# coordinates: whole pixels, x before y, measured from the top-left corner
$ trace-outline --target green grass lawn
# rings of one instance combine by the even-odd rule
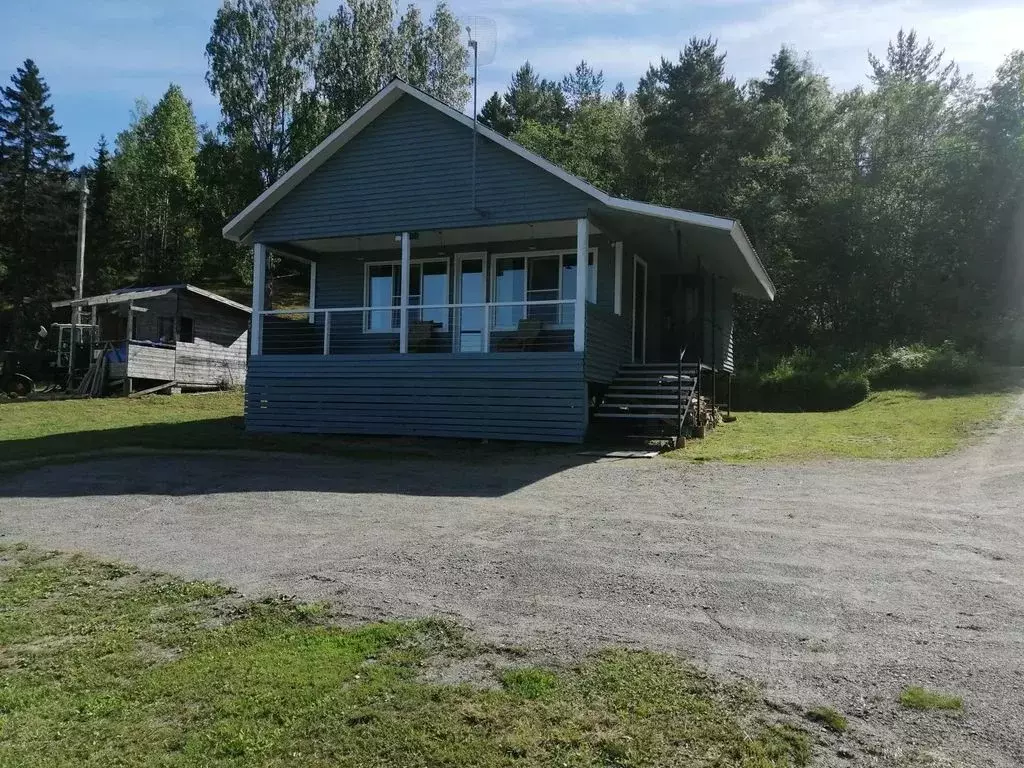
[[[445,455],[473,462],[516,451],[565,453],[565,446],[525,446],[494,441],[485,447],[475,440],[429,440],[303,435],[255,435],[244,432],[241,392],[227,392],[198,395],[156,395],[133,399],[116,398],[51,401],[20,401],[0,403],[0,464],[41,460],[57,456],[130,448],[155,449],[255,449],[363,456]],[[829,457],[900,459],[935,456],[948,452],[1002,414],[1014,396],[1007,394],[930,395],[901,391],[875,393],[866,401],[844,411],[824,413],[737,413],[738,421],[720,426],[703,440],[690,441],[684,449],[667,454],[672,458],[696,461],[744,462],[766,460],[800,460]]]
[[[969,394],[940,396],[904,391],[888,391],[873,394],[866,401],[843,411],[819,413],[774,413],[746,412],[736,413],[737,421],[719,426],[703,440],[689,441],[685,447],[668,455],[673,458],[696,461],[745,462],[767,460],[802,460],[820,458],[859,458],[898,459],[932,457],[947,453],[1003,414],[1014,396],[1007,394]]]
[[[428,456],[444,455],[469,462],[513,454],[565,453],[565,446],[496,442],[482,446],[479,440],[392,438],[297,434],[251,434],[244,431],[242,392],[232,391],[193,395],[151,395],[133,399],[111,398],[40,401],[0,401],[0,465],[23,465],[56,457],[124,449],[178,450],[234,449],[297,452],[363,457]]]
[[[174,396],[156,395],[134,399],[114,398],[43,401],[13,401],[0,403],[0,462],[128,447],[159,448],[221,448],[238,447],[243,433],[241,392],[220,392],[211,394]]]
[[[437,621],[372,624],[350,629],[332,625],[329,608],[321,604],[299,605],[286,600],[247,602],[215,584],[183,581],[84,558],[10,546],[0,547],[0,766],[37,766],[677,766],[773,768],[804,765],[810,760],[810,736],[770,714],[756,688],[721,683],[668,655],[608,650],[564,670],[526,666],[520,652],[507,652],[504,666],[480,666],[474,683],[439,682],[445,669],[502,654],[474,646],[456,627]]]

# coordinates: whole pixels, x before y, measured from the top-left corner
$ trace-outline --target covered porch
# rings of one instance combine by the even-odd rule
[[[585,356],[590,382],[609,381],[622,363],[674,363],[685,348],[688,361],[700,361],[717,370],[732,370],[732,295],[736,282],[713,248],[698,247],[699,228],[647,217],[594,215],[584,218],[487,227],[472,227],[254,244],[254,306],[252,354],[281,356],[494,355],[513,353],[578,353]],[[309,274],[308,304],[277,306],[268,301],[265,266],[271,257],[300,261]]]
[[[489,355],[509,353],[581,353],[585,351],[587,314],[597,309],[599,274],[610,287],[610,276],[600,275],[611,242],[585,219],[497,227],[423,231],[254,245],[254,287],[258,284],[270,255],[307,264],[309,275],[308,306],[264,307],[254,315],[253,355]],[[266,288],[255,287],[253,297],[265,299]]]

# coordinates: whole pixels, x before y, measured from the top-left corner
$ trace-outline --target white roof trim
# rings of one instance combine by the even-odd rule
[[[397,79],[391,82],[310,152],[291,168],[223,228],[223,237],[236,242],[242,241],[259,218],[290,191],[311,174],[404,94],[413,90]]]
[[[357,135],[404,94],[412,97],[470,128],[475,125],[472,118],[399,79],[395,78],[360,109],[225,226],[222,232],[225,238],[237,242],[245,240],[256,221],[284,196],[322,165],[336,152]],[[737,220],[613,197],[482,124],[475,123],[480,135],[544,170],[611,209],[731,232],[733,239],[770,297],[774,297],[775,288]]]
[[[776,288],[755,250],[749,240],[740,222],[735,221],[731,231],[732,238],[743,255],[749,267],[764,288],[769,300],[774,300],[776,293]]]

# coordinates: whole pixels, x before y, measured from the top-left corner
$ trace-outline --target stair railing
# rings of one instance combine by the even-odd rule
[[[683,361],[688,347],[684,345],[680,349],[677,365],[677,439],[682,439],[683,435],[683,426],[686,414],[689,408],[689,400],[684,407],[683,398]]]

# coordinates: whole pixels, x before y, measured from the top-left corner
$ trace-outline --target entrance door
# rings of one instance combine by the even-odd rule
[[[694,361],[701,357],[701,331],[700,324],[701,302],[701,289],[699,277],[684,275],[665,275],[659,281],[661,285],[661,308],[660,353],[662,362],[677,361],[681,349],[685,347],[687,351],[687,360]]]
[[[481,253],[458,254],[455,281],[455,303],[482,304],[486,302],[486,253]],[[485,314],[487,310],[483,307],[455,309],[453,341],[454,352],[487,352],[487,341],[485,337]]]
[[[633,329],[632,358],[633,362],[642,363],[646,361],[646,343],[648,282],[647,277],[648,272],[646,262],[638,256],[634,256],[633,289]]]

